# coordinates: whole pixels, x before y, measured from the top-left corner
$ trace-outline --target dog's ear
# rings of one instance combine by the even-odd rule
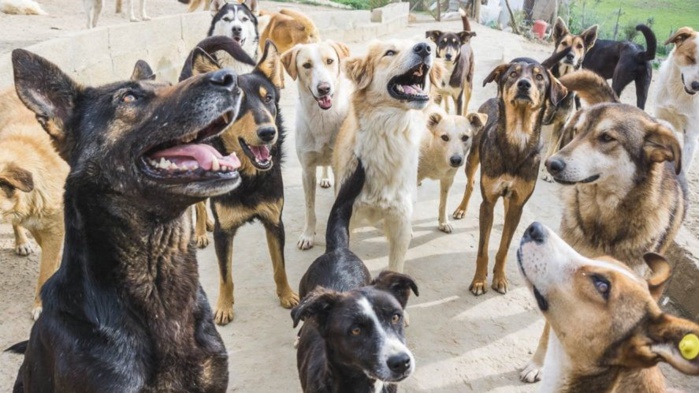
[[[471,38],[476,36],[476,32],[468,31],[463,31],[459,33],[458,34],[458,35],[461,41],[462,46],[463,45],[469,42]]]
[[[585,52],[589,51],[593,47],[596,42],[598,35],[598,25],[594,25],[583,31],[580,36],[583,40],[585,47]]]
[[[202,49],[197,47],[193,50],[192,57],[192,74],[193,76],[210,72],[216,71],[222,69],[218,62]]]
[[[148,63],[143,60],[138,60],[135,65],[132,74],[130,78],[132,81],[151,80],[155,80],[156,77],[154,72],[151,68]]]
[[[672,273],[672,270],[670,265],[666,258],[659,254],[653,253],[646,253],[643,257],[644,260],[649,267],[652,273],[650,277],[647,280],[648,285],[651,295],[655,300],[657,302],[663,294],[665,286]]]
[[[690,27],[685,26],[685,27],[680,28],[669,38],[664,43],[664,45],[674,44],[677,46],[681,45],[685,40],[695,34],[697,33]]]
[[[473,113],[469,113],[466,117],[471,125],[474,129],[475,130],[473,131],[478,130],[484,126],[487,122],[488,118],[488,114],[478,113],[480,112],[475,112]]]
[[[298,71],[296,63],[296,59],[298,52],[300,49],[300,44],[297,44],[292,48],[286,51],[281,57],[281,62],[284,67],[289,75],[293,80],[297,80]]]
[[[374,288],[392,293],[399,302],[404,310],[405,309],[411,290],[417,296],[419,296],[418,288],[414,280],[409,276],[405,274],[388,271],[382,271],[377,278],[374,279],[371,284]]]
[[[656,364],[659,359],[667,363],[682,373],[690,375],[699,375],[699,325],[688,320],[661,313],[650,318],[644,331],[631,339],[636,341],[636,345],[631,348],[633,355],[634,361],[641,361],[649,365],[639,364],[642,366],[649,367]]]
[[[502,64],[494,68],[490,74],[486,77],[483,83],[484,88],[488,83],[489,83],[494,81],[500,78],[500,76],[508,70],[510,66],[510,64]]]
[[[349,79],[355,83],[358,90],[362,90],[368,87],[373,79],[374,67],[372,62],[368,58],[362,57],[348,58],[344,63],[344,70]]]
[[[318,287],[305,296],[297,306],[292,309],[291,314],[294,328],[298,326],[299,322],[304,321],[309,318],[315,317],[322,331],[328,314],[335,304],[340,300],[343,295],[335,291],[329,290],[322,287]]]
[[[12,53],[15,86],[18,96],[28,109],[34,112],[39,123],[50,136],[55,147],[64,160],[69,161],[69,153],[73,145],[73,139],[65,127],[73,116],[76,102],[82,91],[82,87],[75,82],[54,64],[39,56],[22,49],[16,49]]]
[[[440,82],[444,76],[447,72],[443,59],[439,58],[434,58],[432,66],[429,72],[430,80],[431,84],[435,86],[439,86]]]
[[[557,107],[560,102],[566,97],[568,93],[568,89],[556,78],[553,75],[549,69],[546,69],[549,79],[549,100],[551,104]]]
[[[266,40],[262,58],[261,59],[255,69],[256,71],[260,72],[264,75],[279,89],[284,89],[284,76],[283,68],[279,53],[277,48],[270,39]]]
[[[258,16],[259,16],[259,12],[258,1],[256,0],[244,0],[243,3],[244,4],[248,7],[253,15]]]
[[[566,24],[561,17],[558,17],[556,22],[554,25],[552,35],[554,42],[558,42],[561,38],[570,33],[569,32],[569,31],[566,25]]]
[[[212,17],[216,15],[220,10],[222,8],[227,4],[227,0],[213,0],[210,6],[210,10]]]
[[[0,186],[5,185],[26,193],[32,191],[34,187],[33,177],[31,172],[21,168],[12,163],[10,163],[0,175]]]
[[[343,43],[330,40],[326,40],[333,48],[337,54],[338,55],[338,59],[341,61],[346,58],[350,56],[350,50],[347,46],[347,45]]]
[[[430,114],[429,115],[427,121],[427,126],[428,130],[434,132],[437,125],[441,122],[442,118],[442,115],[438,112],[434,112]]]
[[[679,142],[672,131],[667,127],[659,123],[654,122],[646,126],[646,133],[644,137],[644,143],[643,147],[646,157],[652,162],[656,162],[673,161],[676,174],[680,175],[681,169],[681,148]]]
[[[429,31],[426,31],[426,38],[436,43],[438,39],[442,34],[443,33],[439,30],[433,30]]]

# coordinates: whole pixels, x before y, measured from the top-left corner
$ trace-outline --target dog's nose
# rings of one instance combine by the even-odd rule
[[[235,34],[240,34],[242,31],[242,26],[233,26],[232,28],[232,32]]]
[[[451,60],[452,58],[452,54],[446,54],[445,57],[447,60]]]
[[[559,159],[549,158],[546,162],[545,164],[548,171],[553,175],[554,175],[558,174],[564,170],[566,166],[565,162]]]
[[[525,241],[533,241],[538,244],[545,242],[546,236],[545,227],[540,223],[535,221],[526,229],[522,239]]]
[[[692,82],[691,87],[694,91],[699,92],[699,81],[694,81],[696,82]]]
[[[237,75],[232,70],[223,69],[207,74],[210,82],[214,85],[223,87],[228,90],[232,92],[236,88],[237,82]]]
[[[410,368],[411,362],[410,356],[406,353],[402,353],[404,354],[396,355],[391,357],[387,360],[387,364],[390,370],[395,373],[399,374],[403,374]]]
[[[265,142],[270,142],[275,138],[276,134],[276,129],[272,127],[267,127],[259,129],[258,128],[257,134],[260,139]]]
[[[424,58],[429,56],[431,52],[431,50],[430,46],[426,43],[420,43],[416,45],[415,45],[413,49],[414,52]]]
[[[527,91],[531,88],[531,82],[528,80],[526,79],[522,79],[518,81],[517,85],[520,90]]]
[[[324,96],[328,95],[330,92],[330,87],[329,83],[322,83],[318,85],[317,88],[319,95]]]
[[[573,61],[575,57],[575,54],[571,53],[569,53],[566,55],[566,59],[571,60],[569,61]]]
[[[450,157],[450,162],[453,167],[457,167],[461,165],[463,161],[463,157],[457,154]]]

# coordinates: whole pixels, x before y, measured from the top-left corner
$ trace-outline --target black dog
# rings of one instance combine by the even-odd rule
[[[225,392],[227,384],[227,353],[215,326],[209,304],[200,286],[190,217],[184,214],[189,206],[203,199],[231,191],[240,185],[239,162],[234,156],[227,157],[200,142],[221,133],[237,115],[240,98],[236,75],[229,70],[206,74],[177,85],[138,80],[115,83],[96,88],[80,86],[49,61],[19,48],[12,53],[17,93],[52,138],[55,145],[72,168],[65,184],[65,242],[61,267],[45,284],[42,291],[43,312],[33,327],[29,341],[11,348],[26,353],[13,392]],[[142,66],[134,72],[135,79],[149,78],[153,73]],[[229,170],[211,168],[212,156],[228,166]]]
[[[612,79],[612,88],[619,97],[624,89],[631,81],[635,82],[637,101],[637,107],[644,109],[652,76],[652,66],[650,62],[655,58],[657,43],[656,37],[650,28],[640,23],[635,28],[644,35],[647,45],[646,51],[640,45],[627,41],[617,41],[597,39],[594,45],[588,51],[582,63],[583,68],[593,71],[607,79]]]
[[[418,289],[414,281],[407,275],[384,271],[372,283],[370,274],[363,262],[349,249],[349,224],[355,199],[364,186],[365,172],[360,161],[356,170],[343,184],[330,213],[326,235],[326,252],[312,263],[300,282],[300,293],[306,297],[292,312],[294,327],[302,320],[306,320],[300,332],[297,354],[297,366],[304,393],[335,392],[373,393],[378,392],[391,393],[397,390],[396,383],[405,379],[413,372],[415,365],[413,355],[405,345],[403,312],[411,290],[417,295]]]

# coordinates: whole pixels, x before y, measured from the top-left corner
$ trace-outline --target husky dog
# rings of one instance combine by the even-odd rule
[[[213,17],[207,36],[226,36],[231,38],[236,41],[251,58],[256,62],[258,59],[259,42],[258,21],[257,17],[258,13],[258,9],[257,0],[247,0],[242,3],[228,3],[224,0],[216,0],[212,3],[211,10]],[[246,73],[252,71],[253,67],[235,61],[221,52],[217,54],[217,60],[224,66],[232,68],[239,73]]]

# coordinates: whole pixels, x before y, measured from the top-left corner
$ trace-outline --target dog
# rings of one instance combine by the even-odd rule
[[[19,48],[11,53],[17,94],[51,138],[54,146],[71,167],[65,186],[65,242],[61,266],[42,288],[43,312],[33,326],[29,341],[9,348],[25,354],[13,392],[109,392],[150,391],[225,392],[228,378],[227,353],[214,324],[208,301],[200,285],[191,222],[187,209],[194,203],[235,189],[241,182],[237,169],[241,162],[233,155],[227,156],[201,143],[225,130],[237,113],[241,98],[234,72],[226,70],[205,74],[174,86],[147,80],[136,67],[133,80],[96,87],[82,87],[47,60]]]
[[[456,33],[433,30],[426,32],[426,37],[436,44],[436,57],[444,61],[446,72],[442,74],[442,79],[433,85],[435,100],[438,104],[443,102],[445,110],[449,114],[449,97],[454,101],[456,114],[461,116],[466,114],[472,93],[474,68],[474,55],[470,43],[471,38],[477,35],[472,31],[465,11],[460,8],[459,12],[462,20],[463,31]]]
[[[206,37],[219,36],[225,36],[230,38],[237,42],[252,60],[256,62],[258,60],[259,42],[258,21],[257,17],[258,13],[258,4],[256,0],[251,0],[241,3],[228,3],[224,0],[214,0],[211,10],[213,18],[208,32]],[[245,65],[227,56],[225,56],[225,52],[217,57],[218,63],[234,69],[239,74],[251,72],[254,66]]]
[[[97,24],[101,11],[104,6],[104,0],[83,0],[83,4],[87,15],[87,29],[95,28]],[[134,12],[135,0],[129,0],[129,20],[132,22],[136,22],[140,20],[148,21],[152,19],[147,15],[145,7],[145,0],[139,0],[139,17],[136,17]],[[116,0],[116,13],[119,14],[122,12],[122,0]]]
[[[351,107],[338,135],[333,154],[333,168],[336,190],[353,171],[358,159],[362,161],[366,171],[366,184],[354,204],[353,227],[364,221],[374,224],[383,219],[385,232],[389,242],[389,269],[396,272],[403,272],[405,257],[411,238],[412,197],[416,192],[416,184],[420,138],[426,127],[426,121],[422,110],[429,104],[430,77],[437,81],[441,76],[433,67],[432,49],[427,43],[402,40],[383,41],[375,41],[370,44],[368,55],[345,60],[345,72],[356,88],[351,97]]]
[[[670,123],[676,131],[682,133],[684,141],[682,155],[683,159],[682,166],[686,172],[690,170],[699,136],[699,93],[699,52],[699,34],[689,27],[680,28],[666,41],[664,45],[675,44],[674,48],[666,60],[662,64],[659,71],[655,113],[657,117]]]
[[[35,0],[0,0],[0,12],[7,14],[14,15],[48,15]]]
[[[505,209],[505,222],[493,272],[492,288],[504,295],[508,289],[508,281],[505,274],[505,266],[508,249],[525,205],[535,188],[540,160],[540,139],[542,119],[546,105],[556,105],[567,95],[567,91],[545,66],[530,58],[517,58],[506,64],[498,65],[485,79],[483,85],[496,81],[498,85],[498,97],[489,100],[480,107],[478,112],[488,114],[488,120],[483,130],[474,136],[473,145],[468,156],[465,169],[467,177],[466,190],[459,206],[452,215],[456,220],[464,217],[475,183],[475,176],[478,166],[482,166],[480,178],[482,200],[479,217],[480,229],[476,271],[469,289],[477,297],[487,292],[488,249],[490,234],[493,225],[494,207],[499,198],[503,197]]]
[[[418,296],[418,286],[409,276],[392,272],[382,272],[373,282],[366,266],[349,248],[349,225],[355,198],[361,193],[366,177],[361,161],[341,187],[329,217],[326,238],[326,252],[312,263],[300,281],[299,292],[304,300],[291,311],[294,328],[304,319],[299,335],[297,351],[297,365],[303,392],[344,392],[350,385],[353,392],[371,393],[378,392],[396,392],[398,383],[411,375],[415,368],[415,358],[405,344],[404,329],[404,311],[411,290]]]
[[[547,160],[545,164],[555,181],[562,184],[563,213],[560,228],[563,239],[582,255],[591,258],[607,255],[626,264],[642,276],[647,272],[642,256],[648,252],[665,253],[679,230],[687,210],[687,182],[681,174],[681,151],[679,143],[670,129],[637,107],[620,103],[615,93],[601,77],[590,71],[582,70],[562,77],[559,82],[592,105],[575,113],[564,129],[564,135],[576,135],[561,150]],[[519,376],[524,381],[533,382],[539,379],[541,366],[544,361],[548,331],[547,327],[535,355]]]
[[[428,116],[427,129],[422,138],[420,148],[418,170],[418,185],[426,178],[440,180],[440,198],[438,214],[438,229],[445,233],[451,233],[453,229],[446,212],[447,198],[458,168],[462,166],[471,147],[473,135],[481,130],[486,123],[488,115],[479,113],[471,113],[466,116],[448,115],[435,106]]]
[[[293,80],[297,80],[299,99],[296,109],[296,147],[297,155],[302,166],[306,213],[304,229],[297,244],[298,248],[302,250],[310,249],[314,244],[316,222],[315,205],[316,167],[321,166],[323,170],[320,186],[327,189],[331,186],[328,171],[332,161],[333,147],[339,130],[349,111],[349,100],[353,87],[342,71],[342,61],[349,56],[349,48],[341,43],[327,40],[322,42],[309,44],[299,44],[283,54],[281,60],[287,72]]]
[[[636,26],[636,30],[641,32],[644,36],[647,48],[645,50],[640,45],[627,41],[618,41],[598,39],[593,47],[588,50],[587,54],[583,60],[582,67],[597,73],[606,79],[612,79],[612,88],[619,97],[623,90],[629,83],[634,82],[636,89],[637,107],[644,110],[652,77],[652,67],[651,60],[655,59],[657,41],[653,31],[646,25],[640,24]]]
[[[261,34],[260,45],[270,39],[278,49],[280,53],[284,53],[298,44],[303,44],[316,43],[320,41],[320,35],[319,31],[311,19],[306,15],[300,11],[285,8],[276,13],[261,13],[261,15],[269,19]]]
[[[670,275],[670,264],[660,255],[651,252],[643,256],[653,273],[646,281],[622,262],[609,257],[588,258],[580,254],[549,229],[536,222],[526,230],[517,253],[520,272],[554,333],[549,336],[546,367],[540,392],[649,392],[666,392],[665,381],[657,362],[664,362],[687,375],[699,375],[699,360],[695,349],[699,343],[699,324],[664,313],[656,303]]]
[[[268,247],[272,261],[277,292],[281,305],[287,309],[298,305],[299,297],[290,287],[286,273],[284,255],[285,235],[282,213],[284,205],[284,188],[282,176],[282,157],[285,132],[279,106],[280,90],[283,85],[283,68],[278,51],[271,41],[267,41],[262,57],[253,72],[238,77],[243,96],[239,113],[232,126],[211,143],[225,153],[235,153],[241,160],[240,174],[243,185],[232,192],[209,199],[214,218],[214,244],[219,265],[220,278],[219,295],[214,317],[216,324],[223,325],[232,322],[234,301],[232,276],[233,242],[237,229],[258,219],[265,227]],[[204,52],[198,51],[193,63],[200,63],[199,69],[214,71],[222,67]],[[205,221],[198,218],[199,226],[196,232],[205,234]]]
[[[28,255],[33,252],[33,248],[26,235],[25,228],[28,229],[41,248],[40,267],[33,306],[31,311],[34,321],[38,318],[42,309],[40,294],[41,287],[60,265],[64,231],[63,202],[63,186],[69,169],[67,164],[56,152],[48,135],[42,130],[33,113],[26,108],[13,89],[0,93],[0,144],[3,152],[0,156],[0,221],[8,221],[12,223],[15,237],[15,250],[18,255]]]

